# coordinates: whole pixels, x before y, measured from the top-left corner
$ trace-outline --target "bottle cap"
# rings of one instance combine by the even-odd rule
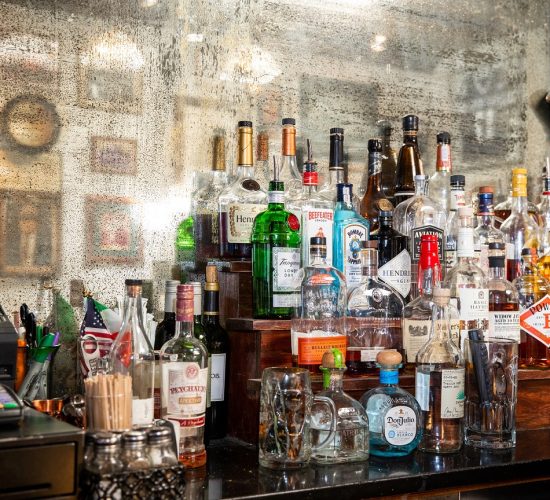
[[[334,348],[326,351],[323,355],[321,364],[321,368],[335,368],[339,369],[346,368],[343,355],[339,349]]]
[[[523,248],[521,251],[521,255],[527,255],[536,256],[537,254],[537,250],[534,248]]]
[[[116,434],[109,432],[98,432],[93,434],[93,439],[95,446],[100,447],[107,447],[114,446],[118,445],[120,440],[120,436]]]
[[[414,115],[406,115],[403,119],[402,121],[403,125],[403,130],[406,131],[417,131],[419,126],[419,121],[418,116]]]
[[[247,127],[251,128],[253,125],[251,121],[239,121],[238,123],[238,127]]]
[[[462,188],[465,184],[465,176],[463,175],[452,175],[450,178],[450,184],[453,185],[462,186]]]
[[[392,218],[393,216],[393,211],[389,210],[380,210],[379,213],[379,217],[382,218]]]
[[[173,290],[175,293],[177,286],[181,284],[180,281],[176,280],[166,280],[165,285],[166,288],[169,289],[175,289]]]
[[[320,237],[316,236],[310,238],[310,246],[325,246],[326,248],[326,237]]]
[[[482,194],[493,194],[494,192],[494,188],[491,186],[481,186],[479,189],[479,193]]]
[[[447,144],[451,144],[451,137],[449,133],[447,132],[441,132],[437,134],[437,143]]]
[[[177,286],[177,295],[178,299],[191,300],[193,300],[194,296],[194,288],[192,284],[182,284]]]
[[[253,152],[252,122],[248,121],[240,121],[238,124],[238,129],[237,133],[238,137],[237,156],[237,165],[253,166],[253,158],[254,150]]]
[[[125,281],[125,285],[128,286],[142,286],[142,280],[140,279],[126,279]]]
[[[422,174],[418,174],[416,175],[415,176],[415,182],[421,182],[426,180],[426,175]]]
[[[394,350],[382,350],[377,354],[376,358],[376,362],[381,366],[386,367],[397,366],[401,364],[402,360],[402,355],[398,351]]]
[[[422,235],[420,245],[420,266],[422,269],[433,268],[436,264],[440,264],[439,260],[438,251],[438,241],[436,235]]]
[[[295,126],[296,124],[296,120],[293,118],[283,118],[282,121],[282,125],[291,125]]]
[[[123,433],[122,438],[122,442],[124,446],[140,444],[144,444],[146,442],[147,436],[144,431],[136,430],[132,430]]]
[[[501,242],[492,242],[488,244],[489,251],[490,250],[504,250],[505,248],[505,244]]]
[[[330,133],[331,135],[336,134],[344,134],[344,130],[343,128],[335,127],[330,129]]]
[[[343,169],[342,163],[344,160],[343,142],[344,140],[344,128],[330,128],[330,139],[329,162],[329,169],[337,169],[339,168]]]
[[[379,139],[369,139],[368,142],[368,149],[369,153],[380,152],[382,152],[382,141]]]
[[[505,257],[501,255],[502,256],[489,256],[488,259],[489,264],[489,268],[504,268],[505,264]]]
[[[515,197],[523,197],[527,196],[527,169],[523,168],[514,168],[512,171],[512,195]]]
[[[153,444],[166,444],[172,442],[172,432],[166,427],[153,427],[148,433],[148,443]]]

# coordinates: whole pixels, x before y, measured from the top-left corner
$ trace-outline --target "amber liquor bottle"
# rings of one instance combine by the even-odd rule
[[[382,138],[382,170],[381,179],[382,189],[387,198],[393,203],[394,192],[395,188],[395,177],[397,162],[397,154],[391,145],[391,137],[393,129],[391,123],[385,120],[381,120],[377,124],[379,128],[379,134]]]
[[[404,137],[403,144],[400,150],[397,163],[395,185],[394,203],[396,206],[403,201],[411,197],[415,194],[415,176],[424,174],[420,156],[417,139],[419,121],[417,116],[413,115],[408,115],[403,118],[403,131]]]

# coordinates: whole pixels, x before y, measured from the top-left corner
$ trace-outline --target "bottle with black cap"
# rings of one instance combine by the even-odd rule
[[[293,118],[282,118],[282,139],[281,166],[280,177],[285,183],[285,205],[294,198],[301,189],[302,183],[302,177],[298,168],[296,154],[296,120]]]
[[[449,211],[450,195],[449,189],[450,177],[452,173],[451,144],[451,135],[447,132],[439,132],[437,136],[436,171],[430,178],[429,183],[429,194],[432,199],[440,204],[445,211]]]
[[[403,144],[399,152],[396,171],[395,186],[394,202],[396,206],[415,194],[415,176],[423,174],[423,168],[420,156],[417,139],[419,121],[417,116],[413,115],[408,115],[403,118],[403,131],[404,137]]]
[[[237,178],[234,182],[221,192],[219,197],[220,235],[220,257],[224,259],[247,260],[251,258],[252,249],[251,240],[252,228],[255,216],[266,208],[267,202],[267,194],[260,186],[254,175],[253,154],[253,136],[252,121],[239,121],[238,126]]]
[[[360,203],[360,214],[370,222],[370,238],[376,238],[379,228],[379,211],[389,211],[393,210],[393,206],[384,193],[381,182],[382,178],[382,141],[379,139],[369,139],[368,144],[368,181],[366,191]]]
[[[458,208],[465,205],[465,195],[464,191],[465,185],[465,177],[462,175],[452,175],[450,179],[450,201],[449,214],[447,219],[445,249],[446,259],[444,269],[445,274],[456,264],[457,259],[456,255],[457,249],[457,244],[459,221],[457,214]]]

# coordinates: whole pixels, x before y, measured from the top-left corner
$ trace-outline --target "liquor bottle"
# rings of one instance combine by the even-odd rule
[[[527,170],[523,168],[515,168],[512,172],[512,210],[510,215],[502,225],[500,229],[504,235],[506,245],[506,278],[510,281],[512,281],[521,274],[521,253],[524,248],[531,248],[538,249],[539,231],[539,227],[528,214],[527,209],[528,204],[527,195]]]
[[[319,392],[318,396],[325,397],[332,401],[337,413],[334,438],[325,445],[312,452],[311,461],[320,465],[366,461],[369,455],[369,424],[366,412],[362,405],[343,391],[343,376],[346,369],[345,358],[338,349],[330,349],[323,354],[322,363],[320,369],[323,374],[323,390]],[[312,446],[316,447],[321,443],[326,440],[331,430],[332,422],[326,419],[312,419],[311,434]]]
[[[302,190],[302,176],[298,168],[296,154],[296,120],[293,118],[282,118],[282,154],[280,178],[285,183],[286,189],[284,197],[285,206],[299,194]]]
[[[207,265],[206,270],[206,277],[203,316],[202,320],[206,337],[208,352],[211,357],[211,379],[210,390],[211,412],[207,415],[210,437],[216,439],[225,437],[227,431],[228,409],[227,395],[228,385],[227,368],[228,364],[229,342],[228,334],[219,322],[219,287],[217,271],[215,265]]]
[[[347,341],[345,321],[347,298],[346,282],[342,272],[327,264],[326,260],[327,250],[327,240],[323,237],[311,237],[310,242],[310,265],[305,267],[300,271],[301,285],[300,289],[301,297],[296,316],[291,320],[291,348],[293,364],[317,372],[325,350],[334,348],[346,352]]]
[[[415,179],[415,195],[404,201],[395,208],[393,222],[395,230],[408,237],[408,250],[411,260],[411,288],[409,299],[412,300],[418,296],[418,264],[420,256],[420,247],[421,235],[432,234],[437,237],[440,262],[444,262],[444,249],[446,218],[446,214],[441,207],[426,195],[426,177],[418,174]]]
[[[333,206],[337,201],[337,184],[345,183],[345,172],[343,164],[344,160],[344,128],[330,128],[330,135],[329,168],[329,178],[321,188],[319,191],[319,196],[323,199],[332,202]]]
[[[174,338],[168,341],[162,348],[160,352],[162,408],[162,416],[179,426],[179,459],[186,467],[194,468],[203,466],[206,462],[206,451],[204,441],[204,431],[208,381],[208,355],[204,344],[193,336],[193,308],[194,298],[192,285],[178,285],[177,290],[176,313],[176,330]]]
[[[546,158],[547,164],[544,170],[544,174],[543,181],[544,185],[540,203],[538,207],[539,213],[540,239],[539,253],[540,257],[538,264],[539,269],[541,273],[546,279],[550,279],[550,158]]]
[[[193,197],[191,209],[193,216],[194,224],[193,224],[196,259],[204,265],[210,259],[214,259],[219,257],[220,246],[219,235],[219,222],[218,199],[220,194],[227,186],[228,181],[225,169],[225,138],[217,135],[214,139],[214,154],[213,169],[206,185],[197,191]]]
[[[379,215],[380,225],[378,233],[378,278],[395,289],[406,302],[410,292],[410,272],[411,262],[408,250],[408,243],[407,238],[392,228],[393,216],[393,212],[389,211],[381,211]]]
[[[382,169],[382,141],[375,139],[369,139],[368,144],[368,180],[367,189],[360,203],[360,214],[370,222],[370,237],[373,238],[377,235],[379,227],[379,211],[389,211],[393,210],[393,206],[384,194],[381,183]]]
[[[294,214],[300,221],[302,249],[301,255],[303,268],[308,266],[310,257],[309,246],[310,239],[314,236],[325,237],[328,241],[332,241],[334,216],[333,203],[320,197],[317,191],[318,180],[317,163],[313,161],[313,154],[310,141],[307,139],[308,158],[303,167],[303,172],[302,189],[290,200],[285,205],[288,211]],[[327,249],[327,263],[332,266],[332,244]]]
[[[177,287],[181,282],[174,280],[167,280],[165,283],[165,295],[164,318],[157,326],[155,335],[154,350],[156,351],[160,350],[164,344],[174,336],[175,330],[175,311],[176,293]]]
[[[369,390],[361,397],[360,402],[366,410],[369,419],[370,449],[371,455],[385,457],[396,457],[409,455],[415,450],[422,437],[422,421],[420,405],[412,395],[398,386],[399,379],[398,372],[401,365],[402,357],[399,352],[386,350],[378,353],[376,361],[380,371],[380,385],[376,388]]]
[[[488,258],[489,243],[500,243],[504,244],[504,234],[498,229],[494,225],[493,194],[492,188],[487,186],[482,186],[478,194],[477,226],[474,230],[474,240],[475,250],[478,257],[478,265],[486,275],[488,272],[489,267]]]
[[[397,156],[396,152],[391,145],[391,136],[393,129],[391,123],[384,120],[382,120],[377,123],[380,137],[382,137],[382,178],[381,180],[383,192],[393,205],[393,201],[395,186],[395,178],[397,163]]]
[[[469,226],[461,226],[458,231],[457,252],[457,263],[446,275],[443,286],[451,290],[451,304],[458,309],[460,320],[460,346],[470,330],[475,329],[487,331],[489,323],[489,296],[486,277],[483,272],[476,264],[473,236],[473,228]],[[471,212],[471,207],[461,207],[461,211],[467,209]]]
[[[376,369],[376,357],[379,352],[387,349],[402,350],[402,316],[404,305],[403,301],[397,292],[378,278],[378,253],[375,247],[376,242],[366,242],[361,252],[362,264],[362,279],[360,285],[349,293],[347,309],[348,348],[347,359],[350,372],[359,373],[366,373]]]
[[[464,193],[465,179],[464,175],[453,175],[450,179],[450,205],[449,214],[447,220],[445,246],[445,255],[446,259],[445,264],[445,273],[449,271],[456,263],[456,252],[458,233],[459,222],[457,212],[459,207],[465,206],[465,195]]]
[[[403,131],[404,137],[403,144],[399,152],[396,171],[395,184],[394,204],[397,205],[409,198],[415,194],[415,176],[423,174],[423,169],[418,148],[417,137],[419,121],[417,116],[413,115],[408,115],[403,118]]]
[[[266,194],[254,177],[252,135],[252,122],[241,120],[238,124],[238,134],[237,179],[220,193],[219,200],[220,228],[220,257],[227,259],[250,259],[252,254],[251,235],[255,216],[265,209],[267,198]]]
[[[448,213],[450,206],[450,192],[449,188],[452,171],[451,146],[451,138],[449,132],[440,132],[437,136],[436,167],[435,173],[430,177],[429,184],[429,196],[443,208]]]
[[[449,303],[451,294],[449,289],[443,288],[435,288],[433,292],[433,306],[431,331],[429,340],[418,352],[416,362],[416,389],[415,394],[421,408],[423,416],[423,434],[418,447],[420,451],[440,453],[453,453],[460,450],[463,440],[464,394],[464,382],[465,376],[464,361],[460,350],[450,338]]]
[[[137,425],[147,425],[152,423],[154,410],[154,352],[144,327],[142,305],[142,280],[126,279],[126,293],[122,321],[118,334],[111,348],[110,357],[110,365],[113,372],[131,377],[133,399],[132,404],[132,424]]]
[[[503,201],[495,206],[495,226],[497,229],[501,229],[502,224],[508,219],[511,214],[514,201],[513,190],[510,190],[507,198]],[[538,224],[539,220],[539,211],[537,206],[531,201],[527,200],[527,212],[534,222]]]
[[[537,267],[537,254],[534,248],[524,248],[522,252],[522,260],[523,266],[521,275],[514,280],[513,284],[519,293],[520,323],[519,368],[550,369],[550,338],[548,334],[547,324],[548,316],[547,312],[550,301],[550,282],[541,275]]]
[[[352,184],[341,183],[337,185],[337,201],[334,214],[333,245],[333,258],[334,266],[344,274],[349,292],[361,282],[361,262],[360,253],[363,242],[369,240],[370,225],[368,221],[362,217],[353,209],[352,200]]]
[[[266,189],[268,186],[271,174],[270,170],[269,151],[269,137],[267,132],[262,131],[257,134],[256,151],[255,175],[261,187]]]
[[[519,317],[519,299],[518,292],[515,286],[505,279],[505,259],[504,255],[505,247],[504,243],[498,242],[492,242],[488,244],[488,250],[489,254],[488,259],[488,279],[487,286],[489,290],[489,324],[488,337],[506,338],[520,342]]]
[[[274,177],[269,186],[269,201],[267,209],[255,217],[252,233],[252,247],[253,312],[254,318],[275,319],[290,319],[298,302],[299,283],[297,276],[300,266],[300,225],[296,216],[285,209],[283,200],[284,196],[284,183],[279,180],[279,171],[278,166],[274,161]]]

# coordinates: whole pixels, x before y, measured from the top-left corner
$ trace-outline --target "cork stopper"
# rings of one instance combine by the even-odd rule
[[[481,186],[479,189],[479,193],[489,193],[493,194],[494,192],[494,188],[491,186]]]
[[[444,306],[448,304],[450,300],[450,289],[446,288],[434,288],[433,293],[433,302],[440,306]]]
[[[257,138],[256,161],[263,162],[268,161],[269,153],[269,137],[267,132],[263,131],[258,133]]]
[[[322,369],[336,369],[345,368],[345,365],[342,353],[339,349],[335,348],[328,350],[323,354],[321,366]]]
[[[376,358],[376,362],[380,365],[384,367],[388,367],[400,365],[402,361],[402,355],[398,351],[392,350],[383,350],[378,353]]]
[[[213,264],[207,264],[205,274],[206,275],[205,284],[205,291],[219,291],[218,272],[216,266]]]
[[[214,136],[214,146],[213,169],[215,171],[225,171],[226,166],[225,165],[225,138],[222,136]]]

